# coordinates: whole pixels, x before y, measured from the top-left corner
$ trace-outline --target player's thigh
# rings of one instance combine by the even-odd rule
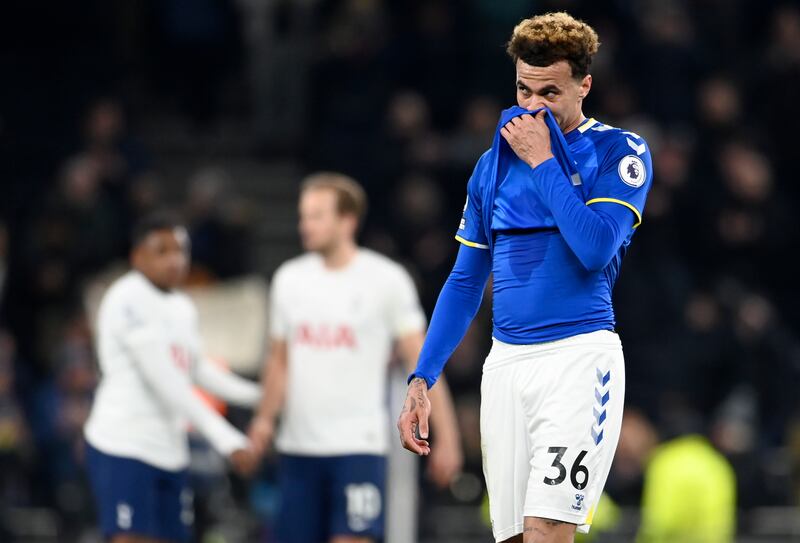
[[[520,543],[573,543],[576,530],[575,524],[549,519],[537,517],[525,517],[523,537]]]
[[[95,500],[96,510],[102,533],[108,539],[122,537],[147,538],[157,541],[161,536],[159,529],[157,489],[159,473],[159,469],[136,460],[108,455],[87,444],[86,457],[87,469],[92,490]]]
[[[527,365],[531,361],[519,355],[520,349],[508,347],[495,343],[485,363],[481,383],[480,427],[483,468],[489,501],[489,513],[495,541],[505,541],[523,531],[523,510],[530,470],[529,441],[524,411],[522,407],[519,389],[516,385],[519,368]]]
[[[278,459],[278,482],[281,495],[281,501],[278,516],[277,537],[278,543],[298,543],[321,542],[328,540],[326,525],[329,514],[328,498],[324,485],[325,465],[330,459],[322,457],[308,457],[283,454]]]
[[[580,526],[580,531],[587,530],[607,477],[619,437],[624,398],[624,365],[621,348],[616,337],[609,332],[591,334],[595,341],[584,340],[586,344],[571,345],[552,354],[537,379],[544,380],[547,386],[536,398],[528,398],[526,404],[530,432],[531,452],[531,468],[524,508],[524,517],[535,517],[565,522]]]
[[[524,532],[503,541],[502,543],[570,543],[574,542],[575,525],[565,523],[561,523],[563,527],[558,529],[552,526],[553,521],[534,517],[525,517]]]
[[[349,455],[337,457],[331,467],[331,512],[329,533],[334,537],[347,537],[370,541],[383,539],[385,511],[386,457],[377,455]]]

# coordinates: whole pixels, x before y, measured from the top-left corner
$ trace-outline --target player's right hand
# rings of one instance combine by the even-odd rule
[[[428,440],[429,430],[429,419],[431,408],[431,404],[427,394],[427,384],[422,378],[414,378],[409,385],[404,405],[397,424],[400,436],[400,441],[404,448],[421,456],[427,456],[431,450]]]
[[[274,437],[275,427],[274,421],[270,417],[258,416],[252,420],[248,430],[248,435],[253,450],[259,457],[264,455],[270,448]]]
[[[248,477],[254,474],[258,468],[260,463],[259,455],[256,454],[252,447],[249,447],[245,449],[238,449],[232,452],[229,457],[229,460],[235,472],[239,475],[244,477]]]

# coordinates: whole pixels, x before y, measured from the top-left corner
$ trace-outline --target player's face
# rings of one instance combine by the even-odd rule
[[[133,266],[144,274],[153,284],[162,289],[168,290],[176,288],[182,284],[188,272],[189,266],[189,245],[188,234],[184,228],[180,227],[172,229],[156,230],[150,233],[133,252]]]
[[[321,188],[306,190],[301,194],[299,206],[299,229],[303,248],[307,251],[320,252],[324,253],[329,251],[342,241],[352,234],[350,226],[350,217],[341,215],[337,209],[337,195],[333,190]]]
[[[582,104],[583,100],[590,90],[592,80],[589,74],[579,81],[573,77],[571,67],[567,61],[562,60],[545,67],[533,66],[527,64],[521,60],[517,60],[516,67],[516,92],[518,105],[529,110],[534,110],[545,106],[550,109],[562,130],[572,129],[580,122],[582,111]]]

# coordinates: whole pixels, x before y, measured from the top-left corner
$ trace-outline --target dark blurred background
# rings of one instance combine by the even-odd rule
[[[594,85],[585,107],[586,116],[642,134],[652,146],[655,182],[614,296],[627,362],[627,403],[639,424],[627,429],[606,491],[634,531],[652,446],[689,433],[704,434],[735,470],[739,533],[800,541],[796,516],[800,487],[800,298],[793,259],[800,240],[796,207],[800,201],[795,132],[800,113],[800,8],[797,3],[766,0],[625,1],[425,0],[75,0],[68,2],[5,2],[0,14],[0,541],[91,541],[93,514],[83,478],[81,432],[97,378],[84,292],[94,277],[126,259],[129,227],[140,215],[167,204],[181,211],[191,230],[194,265],[192,284],[207,285],[253,274],[268,278],[280,262],[300,252],[295,231],[295,201],[301,176],[320,168],[344,171],[364,184],[372,201],[362,242],[408,265],[429,315],[458,248],[454,238],[472,165],[491,141],[500,110],[514,104],[514,69],[503,48],[515,23],[534,14],[562,8],[594,25],[603,43],[592,67]],[[447,511],[479,511],[483,495],[477,420],[481,363],[488,349],[490,318],[487,303],[446,370],[457,402],[470,480],[438,493],[422,481],[420,540],[443,541],[461,522]],[[244,482],[233,481],[236,509],[266,511]]]

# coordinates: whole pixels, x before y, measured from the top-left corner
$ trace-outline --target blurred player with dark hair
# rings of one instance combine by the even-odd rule
[[[321,173],[308,177],[302,186],[299,207],[301,240],[307,253],[283,264],[275,274],[271,292],[270,351],[264,378],[264,400],[250,431],[251,439],[264,450],[272,441],[277,416],[281,416],[275,446],[279,453],[279,480],[282,497],[278,531],[279,543],[358,543],[381,540],[384,535],[386,460],[389,444],[389,415],[387,403],[387,372],[394,342],[409,368],[414,366],[423,342],[426,320],[411,278],[401,266],[380,254],[357,246],[356,233],[367,208],[363,189],[353,180],[341,174]],[[430,398],[438,406],[434,420],[438,450],[429,463],[431,478],[441,486],[448,484],[461,468],[460,440],[454,412],[446,386]]]
[[[518,110],[511,109],[499,126],[492,149],[480,158],[467,188],[468,198],[456,239],[462,244],[453,270],[440,295],[416,371],[411,375],[406,404],[398,425],[405,448],[418,453],[428,451],[427,419],[431,409],[427,394],[476,313],[489,273],[493,273],[493,346],[483,368],[481,391],[481,434],[484,468],[495,540],[552,543],[573,542],[575,531],[587,532],[611,465],[620,431],[625,381],[622,347],[616,333],[611,294],[623,257],[642,215],[652,176],[651,154],[641,136],[585,117],[581,108],[593,82],[588,68],[599,45],[595,30],[565,13],[550,13],[521,21],[515,28],[507,49],[515,63]],[[550,134],[549,122],[562,134]],[[559,148],[552,147],[551,136],[558,138]],[[564,170],[578,168],[573,177]],[[418,424],[421,436],[413,436]]]
[[[238,472],[248,475],[256,466],[256,460],[247,438],[204,402],[193,390],[194,383],[222,399],[241,406],[254,406],[260,398],[260,389],[256,384],[222,370],[203,356],[196,309],[189,297],[177,290],[185,278],[189,264],[189,242],[186,229],[169,215],[161,214],[145,218],[135,229],[131,253],[132,270],[114,282],[104,296],[98,312],[97,349],[102,376],[85,432],[87,444],[87,464],[103,533],[114,543],[182,542],[189,540],[193,519],[192,492],[187,486],[188,446],[186,425],[190,424],[227,458]]]

